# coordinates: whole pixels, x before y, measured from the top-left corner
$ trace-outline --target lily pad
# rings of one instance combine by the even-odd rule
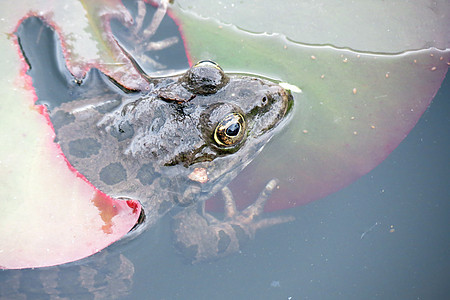
[[[434,47],[444,49],[449,47],[448,30],[450,26],[450,9],[447,0],[430,1],[426,0],[408,1],[395,0],[391,1],[349,0],[337,1],[329,0],[299,1],[293,0],[276,3],[270,0],[259,0],[241,1],[225,0],[212,2],[207,0],[177,0],[175,6],[194,13],[201,18],[210,18],[226,24],[232,24],[245,31],[256,33],[281,33],[293,41],[311,45],[328,45],[338,48],[348,48],[356,51],[386,53],[399,53],[408,50],[416,50]]]
[[[91,64],[104,64],[106,69],[119,74],[124,64],[117,64],[117,60],[111,52],[103,51],[108,43],[94,34],[102,32],[99,28],[92,25],[88,12],[80,2],[66,1],[51,3],[45,1],[5,3],[2,9],[0,27],[0,50],[2,58],[0,87],[1,93],[0,112],[1,144],[0,157],[1,173],[0,198],[0,268],[20,268],[49,266],[77,260],[99,251],[120,238],[132,228],[138,219],[141,208],[139,203],[133,200],[121,201],[113,199],[103,194],[90,184],[68,164],[58,146],[53,141],[54,133],[44,107],[34,105],[35,97],[30,78],[26,73],[27,66],[20,54],[19,46],[13,33],[20,20],[29,14],[38,15],[57,25],[63,37],[73,73],[82,72]],[[114,3],[110,1],[108,5],[100,8],[107,11]]]
[[[248,9],[242,10],[239,19],[248,19],[247,23],[219,18],[206,20],[175,5],[173,10],[179,18],[192,61],[203,59],[214,59],[228,70],[263,74],[299,86],[304,92],[296,95],[296,102],[290,124],[266,148],[262,156],[235,181],[233,191],[248,191],[255,194],[272,175],[281,178],[280,190],[266,207],[270,210],[292,207],[323,196],[349,183],[374,167],[394,149],[414,125],[433,97],[448,68],[449,50],[435,50],[432,47],[447,48],[448,9],[439,2],[430,10],[421,10],[425,5],[406,8],[395,1],[383,7],[383,12],[394,14],[390,7],[397,4],[401,9],[380,28],[378,22],[370,21],[372,31],[358,29],[339,16],[349,11],[352,17],[363,10],[345,9],[333,10],[331,4],[325,1],[321,3],[323,18],[310,21],[317,6],[303,4],[296,12],[290,5],[295,2],[284,2],[280,7],[291,10],[295,17],[302,10],[303,18],[285,17],[282,23],[278,15],[286,16],[286,11],[269,16],[274,3],[268,3],[249,17]],[[142,79],[116,44],[105,32],[109,32],[109,20],[113,17],[130,22],[130,16],[119,0],[50,2],[38,0],[9,2],[3,4],[0,16],[0,50],[2,57],[0,88],[2,96],[0,104],[1,151],[0,222],[0,266],[4,268],[18,268],[47,266],[72,261],[92,254],[118,239],[134,225],[141,209],[138,203],[117,201],[100,193],[70,167],[53,141],[54,135],[43,108],[34,105],[35,98],[17,42],[12,34],[20,20],[28,15],[38,15],[55,25],[64,43],[65,57],[73,74],[80,77],[93,65],[131,88],[140,88]],[[418,19],[426,30],[401,31]],[[402,25],[391,34],[377,34],[395,25]],[[224,13],[224,7],[216,7],[214,13],[206,12],[211,16]],[[180,1],[180,5],[197,7],[201,2],[191,2],[187,5]],[[242,199],[252,202],[253,197],[246,194]],[[400,37],[389,47],[392,36]],[[404,43],[413,36],[419,36],[412,42]],[[233,2],[221,1],[228,6]],[[256,24],[261,27],[245,27]],[[323,37],[320,32],[329,33]]]
[[[234,10],[236,14],[226,12],[235,8],[230,1],[221,1],[221,7],[208,13],[200,0],[174,7],[176,14],[179,18],[189,53],[193,61],[200,59],[214,59],[226,69],[266,75],[299,87],[304,93],[295,94],[294,110],[289,125],[273,139],[263,152],[232,184],[232,189],[239,195],[240,207],[247,206],[270,177],[280,178],[280,189],[275,193],[266,206],[267,211],[297,206],[325,196],[349,184],[375,167],[397,146],[414,126],[437,92],[447,71],[450,60],[450,51],[430,48],[429,36],[406,31],[404,37],[406,48],[383,42],[383,28],[375,27],[371,21],[359,23],[357,29],[365,35],[355,35],[350,39],[331,39],[326,34],[313,41],[300,34],[302,21],[298,23],[280,13],[275,23],[274,17],[264,17],[273,5],[262,6],[252,10]],[[421,6],[414,6],[413,13],[389,11],[388,5],[382,9],[387,12],[386,19],[409,20],[393,24],[399,30],[415,21],[420,14],[436,23],[423,25],[418,33],[433,31],[436,36],[431,46],[447,47],[448,27],[447,9],[437,11],[421,10]],[[338,36],[347,21],[338,21],[331,10],[324,16],[336,21],[329,31]],[[299,12],[299,8],[291,2],[283,3],[284,12],[291,10]],[[311,5],[299,15],[313,15],[317,5]],[[352,10],[353,15],[371,12],[368,7],[356,11]],[[302,37],[306,42],[324,44],[317,46],[297,42]],[[368,43],[367,32],[369,36],[379,37]],[[271,32],[277,33],[253,33],[248,31]],[[425,14],[434,12],[434,19]],[[205,13],[213,17],[205,19]]]

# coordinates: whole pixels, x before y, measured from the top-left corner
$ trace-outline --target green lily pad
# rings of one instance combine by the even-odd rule
[[[199,18],[199,13],[174,7],[176,14],[179,18],[187,47],[192,60],[214,59],[226,70],[263,74],[299,87],[304,92],[295,94],[294,110],[289,123],[271,142],[252,164],[233,183],[232,188],[239,196],[241,208],[247,206],[270,177],[280,178],[280,188],[265,207],[269,211],[297,206],[322,197],[347,185],[377,166],[403,139],[414,126],[437,92],[447,71],[450,60],[450,51],[433,48],[406,51],[410,48],[387,47],[382,40],[375,46],[356,36],[350,41],[343,39],[338,47],[357,48],[365,51],[357,51],[328,46],[314,46],[292,41],[290,34],[295,34],[296,30],[292,24],[297,24],[293,18],[282,18],[276,22],[271,18],[264,18],[264,14],[270,6],[254,9],[239,21],[229,17],[237,15],[223,13],[226,9],[216,10],[217,14],[207,12],[215,18]],[[443,20],[438,19],[438,30],[428,27],[423,30],[435,30],[437,47],[444,45],[440,41],[445,41],[447,27],[441,27]],[[411,33],[404,38],[411,42],[406,46],[414,48],[428,45],[428,38],[423,40]],[[189,2],[189,10],[205,9],[199,1]],[[359,29],[370,28],[369,33],[374,37],[377,29],[363,22]],[[336,25],[329,30],[337,34],[343,25],[336,20]],[[328,45],[334,42],[325,36],[319,42]],[[418,5],[408,20],[413,21],[412,16],[421,14]],[[281,31],[276,33],[251,33],[247,30],[262,32]],[[232,22],[240,27],[217,21],[216,17],[225,22]],[[291,1],[280,6],[290,8]],[[307,8],[313,13],[315,6],[311,5]],[[390,51],[405,51],[400,53],[386,54]],[[257,20],[258,27],[249,26]],[[403,14],[395,17],[401,19],[407,17]],[[232,2],[222,1],[222,5],[228,5]],[[374,51],[382,51],[387,53],[379,54]],[[399,21],[400,28],[405,25]],[[330,13],[331,19],[337,19]],[[436,12],[437,17],[443,12]],[[373,52],[367,52],[373,47]],[[301,13],[308,15],[308,11]]]
[[[175,6],[194,13],[201,18],[210,18],[226,24],[232,24],[246,31],[256,33],[279,33],[285,35],[292,41],[313,45],[331,45],[338,48],[348,48],[356,51],[386,53],[398,53],[408,50],[415,50],[433,47],[444,49],[449,47],[448,30],[450,26],[450,8],[447,0],[429,1],[410,1],[394,0],[390,1],[352,0],[335,1],[331,0],[307,1],[288,0],[276,3],[270,0],[251,0],[241,1],[225,0],[212,2],[207,0],[177,0]]]
[[[19,46],[13,33],[21,19],[30,14],[41,16],[57,25],[65,42],[67,57],[71,59],[73,72],[83,72],[89,65],[103,63],[112,73],[123,68],[123,64],[116,64],[117,60],[110,52],[102,51],[108,44],[93,34],[101,32],[99,28],[92,25],[92,19],[81,2],[67,1],[60,1],[56,3],[45,1],[18,1],[4,3],[0,15],[0,52],[2,56],[0,88],[1,93],[0,110],[0,142],[2,146],[0,150],[0,268],[23,268],[56,265],[80,259],[99,251],[123,236],[135,225],[141,210],[140,204],[135,201],[121,201],[113,199],[101,193],[68,165],[59,147],[53,142],[54,132],[43,107],[34,105],[35,96],[30,77],[25,74],[27,66],[20,54]],[[103,10],[109,7],[103,6]]]
[[[249,194],[257,192],[267,180],[274,176],[281,179],[280,188],[266,207],[270,210],[291,207],[316,199],[342,187],[372,169],[394,149],[414,125],[435,94],[448,68],[449,51],[432,49],[448,47],[448,8],[438,1],[429,9],[423,9],[425,4],[377,3],[378,10],[361,9],[361,4],[337,7],[332,3],[296,3],[291,1],[275,7],[284,11],[275,12],[273,2],[263,4],[257,11],[249,8],[228,14],[238,19],[206,20],[173,5],[173,11],[179,17],[192,60],[213,59],[220,63],[226,70],[257,73],[301,87],[303,93],[295,95],[296,101],[290,124],[269,144],[258,159],[234,183],[233,192],[246,191],[240,199],[254,200]],[[0,51],[2,58],[0,88],[1,93],[0,110],[1,174],[0,199],[0,267],[17,268],[47,266],[76,260],[100,250],[121,237],[135,224],[141,207],[135,202],[117,201],[101,194],[68,166],[58,147],[53,142],[53,132],[43,109],[34,105],[35,98],[17,42],[12,35],[20,20],[28,15],[37,15],[56,25],[64,43],[65,55],[72,73],[79,77],[94,65],[129,87],[139,87],[143,80],[107,34],[109,21],[112,16],[128,21],[130,17],[119,0],[51,2],[40,0],[3,3],[0,15]],[[207,16],[224,16],[227,9],[208,2],[206,7],[214,10],[201,14]],[[201,7],[201,2],[192,1],[188,4],[178,1],[182,7]],[[381,23],[372,17],[381,13],[392,15]],[[352,22],[346,21],[345,14],[354,17]],[[221,1],[222,5],[230,7],[232,2]]]

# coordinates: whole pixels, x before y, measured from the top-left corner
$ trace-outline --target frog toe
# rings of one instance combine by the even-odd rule
[[[207,213],[202,210],[195,207],[189,207],[174,217],[173,228],[176,247],[183,256],[193,263],[212,260],[238,252],[249,240],[253,239],[257,230],[279,224],[295,220],[290,216],[282,216],[263,218],[261,217],[264,207],[272,192],[277,186],[277,180],[271,180],[262,191],[256,201],[251,205],[242,211],[237,211],[231,191],[227,188],[222,189],[225,205],[225,215],[224,220],[220,220]]]

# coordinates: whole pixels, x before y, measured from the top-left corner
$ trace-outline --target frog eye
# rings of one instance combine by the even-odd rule
[[[223,72],[223,70],[216,62],[209,60],[202,60],[198,62],[193,66],[193,68],[202,67],[212,67],[217,69]]]
[[[193,94],[202,95],[209,95],[214,94],[228,83],[229,79],[220,66],[214,62],[208,60],[204,60],[199,62],[190,68],[181,79],[183,86]]]
[[[215,129],[214,134],[214,140],[219,146],[226,147],[234,146],[243,140],[245,134],[246,128],[246,122],[244,118],[240,113],[233,112],[227,114],[218,124]]]

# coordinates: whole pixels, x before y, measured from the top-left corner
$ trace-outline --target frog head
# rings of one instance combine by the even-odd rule
[[[228,183],[249,163],[271,138],[282,123],[292,102],[290,94],[276,83],[262,78],[235,74],[225,74],[221,67],[212,61],[201,61],[182,74],[160,78],[149,78],[148,88],[143,91],[131,91],[97,69],[92,69],[82,78],[74,78],[67,68],[61,56],[54,56],[49,49],[58,48],[58,40],[53,30],[36,18],[30,18],[30,25],[38,21],[42,26],[35,26],[38,35],[50,41],[41,48],[27,42],[36,40],[32,34],[29,39],[21,34],[21,46],[30,68],[38,98],[37,103],[45,103],[48,107],[51,121],[56,134],[55,140],[60,146],[68,162],[95,186],[111,196],[123,196],[138,199],[147,207],[161,207],[158,197],[166,199],[168,203],[159,215],[168,210],[173,202],[183,205],[205,200]],[[40,63],[43,56],[56,67],[51,73]]]
[[[129,147],[131,153],[137,157],[147,157],[147,161],[157,156],[157,172],[170,179],[170,189],[178,192],[177,202],[183,206],[199,200],[205,200],[235,177],[256,155],[273,136],[278,126],[285,117],[292,102],[291,94],[275,83],[261,78],[232,74],[226,75],[219,65],[210,61],[201,61],[192,67],[185,73],[169,79],[165,79],[157,85],[156,93],[157,97],[156,103],[160,102],[159,108],[151,107],[152,112],[141,116],[147,119],[153,117],[152,121],[147,123],[146,128],[135,135]],[[147,104],[142,100],[138,105],[142,114]],[[130,121],[130,123],[145,124],[141,120]],[[159,110],[156,117],[154,113]]]

